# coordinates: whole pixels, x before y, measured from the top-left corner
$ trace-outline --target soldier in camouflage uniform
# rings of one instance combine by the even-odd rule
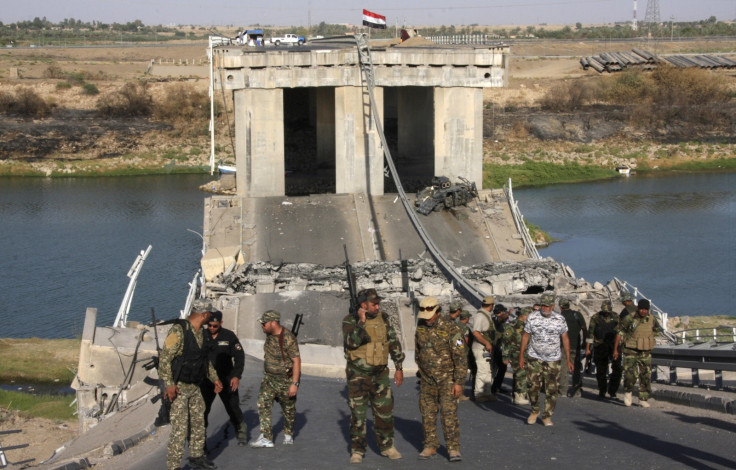
[[[611,398],[615,398],[622,376],[622,358],[614,359],[613,355],[617,329],[619,325],[619,317],[612,312],[612,306],[610,300],[604,300],[601,305],[601,310],[591,318],[589,331],[586,341],[586,358],[591,355],[591,345],[593,345],[593,357],[596,367],[596,375],[599,392],[599,398],[604,398],[607,391]],[[608,376],[609,362],[611,366],[610,379]]]
[[[535,424],[540,412],[539,397],[542,386],[544,384],[545,403],[542,421],[545,426],[552,426],[551,416],[553,415],[557,399],[560,364],[561,357],[560,344],[562,342],[566,358],[566,366],[571,373],[574,368],[570,355],[566,321],[562,316],[552,311],[555,301],[554,296],[550,294],[544,294],[540,301],[541,309],[530,314],[525,325],[519,358],[519,367],[527,367],[528,393],[532,410],[527,420],[527,424]],[[528,362],[525,358],[528,345]]]
[[[437,428],[437,415],[440,411],[442,427],[451,463],[461,461],[459,437],[460,433],[457,411],[458,398],[462,395],[467,369],[465,340],[459,327],[454,323],[441,316],[438,299],[426,296],[420,303],[419,322],[415,333],[416,360],[421,376],[419,406],[422,415],[424,435],[424,448],[419,455],[419,459],[428,459],[436,456],[439,443]]]
[[[663,330],[656,318],[650,314],[650,301],[642,298],[637,305],[637,314],[626,316],[619,324],[615,342],[614,359],[619,359],[619,345],[623,342],[624,368],[624,383],[625,393],[624,404],[629,407],[632,403],[632,393],[638,378],[639,383],[639,398],[641,407],[649,408],[648,398],[651,392],[651,351],[656,344],[655,336]]]
[[[284,446],[293,444],[294,429],[296,414],[295,403],[300,383],[301,361],[297,339],[292,332],[280,325],[280,313],[269,309],[258,320],[261,325],[263,332],[267,334],[267,338],[264,344],[264,374],[259,393],[257,405],[260,425],[260,435],[250,446],[256,448],[273,448],[273,435],[271,427],[271,418],[273,402],[277,401],[281,406],[284,419]]]
[[[476,368],[475,360],[471,350],[471,346],[473,337],[472,332],[472,325],[470,325],[471,314],[466,310],[462,309],[463,305],[461,301],[454,301],[450,303],[450,312],[446,319],[450,320],[454,320],[460,329],[464,339],[467,359],[467,365],[471,375],[471,387],[473,386],[475,380]],[[470,396],[463,394],[459,397],[459,401],[465,401],[470,400]],[[470,394],[472,397],[472,388],[471,388]]]
[[[621,301],[624,305],[624,307],[621,311],[619,315],[619,320],[621,320],[628,315],[635,314],[637,311],[636,305],[634,305],[634,298],[630,293],[626,292],[621,296]]]
[[[350,464],[361,464],[367,447],[366,431],[367,409],[372,406],[376,440],[382,455],[394,459],[401,459],[401,454],[394,448],[393,395],[389,379],[388,359],[389,353],[396,367],[394,381],[398,387],[403,383],[403,365],[404,355],[400,342],[387,314],[380,311],[381,298],[373,288],[359,291],[357,301],[360,306],[355,315],[349,314],[342,321],[345,355],[347,361],[346,370],[348,401],[351,412],[350,430],[351,446]]]
[[[171,401],[170,418],[172,428],[169,440],[167,458],[167,470],[180,469],[185,446],[188,435],[190,443],[189,465],[193,468],[212,470],[217,468],[215,464],[207,459],[204,454],[206,431],[204,420],[205,405],[200,389],[200,384],[206,376],[215,384],[214,393],[222,391],[223,386],[208,356],[208,352],[205,347],[202,326],[207,323],[214,309],[210,302],[197,300],[193,303],[192,312],[187,320],[179,320],[171,327],[160,354],[159,367],[160,378],[166,387],[164,393],[165,399]]]
[[[530,307],[525,307],[514,321],[506,324],[503,335],[504,339],[502,349],[503,359],[506,364],[511,364],[513,371],[513,403],[518,405],[529,404],[527,396],[527,384],[526,369],[519,366],[519,358],[524,327],[528,316],[532,310]]]

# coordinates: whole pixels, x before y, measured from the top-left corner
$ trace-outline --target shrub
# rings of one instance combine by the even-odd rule
[[[67,73],[66,76],[67,81],[73,85],[78,86],[82,86],[85,82],[85,74],[82,72],[75,71],[73,72]]]
[[[83,92],[86,95],[95,95],[99,94],[99,91],[95,84],[90,83],[86,83],[82,86]]]
[[[49,114],[53,106],[50,105],[33,90],[25,87],[19,87],[14,93],[0,92],[0,112],[8,114],[16,114],[29,117],[43,117]]]
[[[54,64],[49,66],[48,66],[46,70],[42,73],[43,78],[54,79],[64,79],[64,73],[60,66]]]
[[[156,106],[154,112],[156,118],[163,120],[175,120],[180,119],[184,120],[205,119],[209,118],[209,100],[206,91],[197,91],[192,85],[186,84],[175,84],[167,89],[165,95],[161,100],[156,102]]]
[[[67,81],[57,82],[56,87],[58,89],[70,89],[72,85],[68,82]]]
[[[129,82],[117,91],[111,92],[104,95],[98,99],[96,107],[97,111],[101,116],[110,117],[121,117],[148,116],[152,115],[153,105],[152,99],[145,84]]]
[[[571,80],[553,85],[540,100],[540,104],[542,108],[557,112],[570,112],[575,110],[588,103],[594,95],[592,86],[586,82],[576,81]]]

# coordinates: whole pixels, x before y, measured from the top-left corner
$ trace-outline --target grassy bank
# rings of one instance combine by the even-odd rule
[[[76,419],[73,414],[76,410],[76,406],[70,406],[75,397],[74,395],[33,395],[26,393],[0,390],[0,407],[7,409],[19,411],[23,416],[43,418],[54,420],[63,420],[67,421]]]
[[[29,339],[0,339],[0,383],[56,383],[69,384],[73,379],[77,369],[80,345],[80,340],[62,339],[45,339],[31,338]]]
[[[200,165],[167,164],[163,163],[140,165],[121,160],[117,162],[99,162],[95,160],[80,162],[70,162],[55,160],[51,160],[42,165],[36,163],[16,162],[0,166],[0,176],[47,177],[90,177],[113,176],[133,176],[179,174],[202,174],[209,173],[209,167]]]

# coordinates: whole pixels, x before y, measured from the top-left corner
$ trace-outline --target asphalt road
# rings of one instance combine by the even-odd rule
[[[736,416],[654,401],[652,408],[624,407],[621,401],[601,401],[587,388],[583,398],[559,400],[552,427],[525,424],[530,407],[512,405],[508,396],[502,395],[499,402],[478,404],[468,401],[460,404],[461,439],[463,463],[449,464],[445,447],[440,447],[440,456],[430,461],[420,461],[416,458],[422,447],[422,431],[418,406],[418,387],[415,378],[409,377],[401,387],[395,388],[395,414],[396,446],[405,457],[400,461],[391,461],[379,455],[369,422],[369,448],[361,468],[444,468],[448,466],[484,468],[628,468],[651,469],[699,468],[708,469],[736,468],[734,441],[736,430]],[[286,469],[349,468],[349,414],[344,380],[303,377],[298,401],[295,446],[284,446],[280,406],[274,408],[275,448],[255,449],[237,446],[232,428],[219,401],[213,407],[208,435],[209,456],[221,469],[252,468]],[[123,454],[94,467],[139,470],[165,468],[166,432],[160,434]],[[241,385],[241,400],[251,440],[259,434],[256,401],[261,376],[260,363],[249,357],[247,370]]]

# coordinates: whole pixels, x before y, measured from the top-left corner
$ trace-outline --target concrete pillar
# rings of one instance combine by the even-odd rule
[[[434,138],[435,160],[435,175],[442,175],[450,177],[454,182],[458,175],[462,175],[477,185],[478,189],[482,189],[482,88],[444,88],[436,87],[434,91]]]
[[[361,87],[337,87],[335,91],[335,141],[336,193],[366,193],[376,195],[383,195],[384,187],[383,165],[384,157],[381,143],[372,120],[370,101],[366,91]],[[380,114],[383,107],[383,89],[374,88],[374,98]]]
[[[331,87],[320,87],[316,89],[316,101],[315,105],[316,109],[317,159],[321,167],[324,162],[329,167],[334,166],[335,154],[335,128],[336,124],[335,117],[335,89]]]
[[[237,192],[238,196],[256,197],[285,196],[284,130],[283,89],[242,89],[234,91],[234,100],[236,136],[236,176]]]
[[[433,146],[433,127],[434,123],[433,116],[433,87],[403,87],[398,89],[398,142],[399,158],[403,160],[414,160],[426,158],[431,159],[435,154]]]

